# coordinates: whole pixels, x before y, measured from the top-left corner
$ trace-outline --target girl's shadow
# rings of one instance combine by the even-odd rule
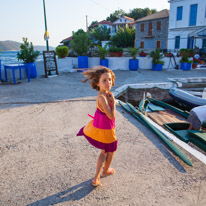
[[[66,190],[61,192],[45,198],[32,203],[26,206],[47,206],[56,204],[72,200],[72,201],[76,201],[82,199],[95,189],[95,187],[93,187],[91,183],[92,179],[86,181],[72,187]]]

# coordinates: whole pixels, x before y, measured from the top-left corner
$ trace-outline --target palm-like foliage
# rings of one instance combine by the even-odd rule
[[[149,56],[152,58],[152,63],[155,64],[164,64],[164,61],[160,61],[163,59],[164,55],[160,53],[160,50],[158,49],[155,50],[150,52]]]
[[[136,58],[136,56],[139,51],[140,48],[133,48],[129,47],[128,50],[128,51],[132,57],[134,61]]]
[[[98,45],[97,46],[98,49],[95,51],[100,57],[100,59],[105,59],[107,54],[110,52],[107,50],[107,45],[106,45],[103,47],[102,47]]]

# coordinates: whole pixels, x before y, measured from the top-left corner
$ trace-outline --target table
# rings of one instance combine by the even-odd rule
[[[26,69],[27,74],[28,82],[30,82],[30,68],[23,64],[6,64],[5,66],[4,64],[5,79],[6,82],[8,82],[7,75],[7,71],[8,69],[12,70],[13,80],[14,84],[16,84],[15,71],[16,70],[18,69],[19,71],[20,81],[22,77],[21,72],[22,69]]]

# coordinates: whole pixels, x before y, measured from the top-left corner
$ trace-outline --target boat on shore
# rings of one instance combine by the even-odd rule
[[[189,90],[184,90],[179,88],[173,87],[169,90],[169,95],[177,102],[180,104],[184,105],[190,108],[193,108],[199,106],[206,105],[206,90],[205,88],[202,92],[198,92]]]
[[[148,99],[143,99],[140,103],[138,109],[128,103],[124,103],[120,102],[120,105],[127,111],[153,131],[159,137],[164,141],[160,136],[167,139],[165,143],[171,142],[175,145],[178,145],[191,154],[199,160],[205,164],[206,164],[206,133],[202,133],[201,131],[191,130],[187,130],[190,124],[186,120],[189,115],[189,112],[180,109],[168,104],[164,102],[150,98]],[[130,110],[124,108],[126,104]]]
[[[185,153],[181,150],[174,144],[173,143],[165,134],[160,131],[145,118],[145,116],[140,112],[132,105],[129,103],[125,103],[120,100],[119,99],[119,103],[122,107],[125,110],[129,113],[146,126],[156,134],[170,149],[170,150],[186,163],[187,165],[192,166],[192,163]]]

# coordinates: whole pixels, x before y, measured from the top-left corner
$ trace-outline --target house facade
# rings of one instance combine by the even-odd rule
[[[113,33],[113,23],[110,21],[102,20],[104,21],[101,21],[90,26],[88,29],[91,30],[94,28],[98,27],[99,26],[106,28],[104,29],[109,29],[110,31],[110,35],[114,34]]]
[[[168,49],[172,51],[174,50],[178,50],[182,48],[193,48],[198,47],[201,49],[206,49],[206,1],[204,0],[171,0],[169,1],[170,5],[169,27],[168,36]]]
[[[135,38],[135,43],[137,48],[139,47],[143,49],[150,50],[157,49],[155,48],[163,49],[167,49],[168,28],[169,20],[169,10],[166,9],[161,11],[137,20],[135,25],[136,29]]]
[[[120,28],[125,28],[130,27],[128,28],[133,28],[135,27],[135,23],[134,19],[126,16],[123,16],[119,18],[115,21],[113,23],[112,30],[114,35],[119,29]]]

